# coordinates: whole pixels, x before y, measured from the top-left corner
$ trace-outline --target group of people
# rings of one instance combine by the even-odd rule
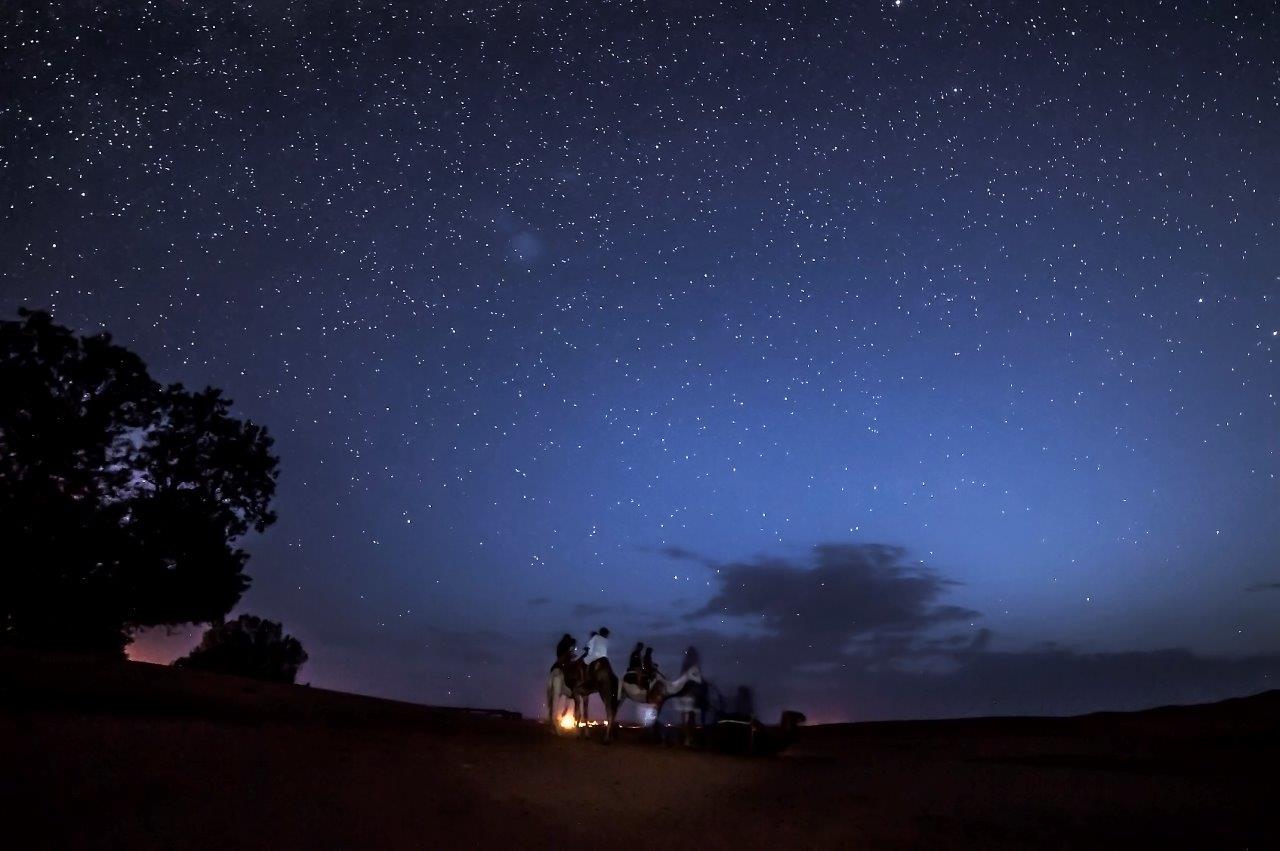
[[[552,669],[558,667],[567,670],[572,663],[580,661],[589,667],[602,659],[607,660],[610,631],[606,626],[592,631],[583,652],[579,655],[576,639],[568,633],[564,634],[556,646],[556,661]],[[647,689],[660,674],[659,664],[653,659],[654,648],[637,641],[630,655],[624,679],[634,677],[634,682]],[[682,674],[699,663],[697,650],[692,646],[686,649],[681,669]]]
[[[598,659],[607,658],[608,650],[608,640],[610,633],[607,627],[602,627],[598,630],[591,632],[585,651],[579,657],[576,638],[567,633],[562,636],[556,647],[556,661],[552,668],[566,668],[570,662],[582,661],[589,665]]]
[[[652,684],[659,671],[659,667],[653,659],[653,646],[646,647],[642,642],[637,642],[630,655],[626,674],[635,676],[636,683],[646,689]]]

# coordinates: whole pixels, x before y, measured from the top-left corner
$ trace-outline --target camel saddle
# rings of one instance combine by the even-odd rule
[[[588,666],[584,659],[580,657],[560,660],[553,665],[551,670],[562,669],[566,686],[571,690],[575,690],[587,681],[590,670],[595,670],[602,666],[607,666],[607,659],[603,658],[595,660]]]

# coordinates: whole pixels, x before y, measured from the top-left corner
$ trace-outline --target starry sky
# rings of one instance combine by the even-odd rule
[[[159,379],[223,387],[241,415],[269,426],[283,462],[274,528],[247,541],[253,585],[239,609],[282,620],[312,654],[301,678],[317,685],[435,703],[537,710],[556,638],[609,625],[617,657],[643,639],[670,670],[691,642],[721,690],[751,685],[762,713],[793,706],[820,720],[1125,708],[1262,691],[1280,680],[1280,370],[1280,17],[1272,3],[579,2],[540,3],[158,2],[0,6],[0,309],[43,308],[82,333],[106,330],[143,356]],[[166,661],[199,635],[188,627],[139,639],[134,657]]]

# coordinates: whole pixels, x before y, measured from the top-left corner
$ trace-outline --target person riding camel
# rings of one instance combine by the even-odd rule
[[[567,633],[562,636],[556,646],[556,660],[551,670],[558,668],[564,668],[567,664],[576,655],[577,649],[577,643],[574,637]]]
[[[644,652],[641,664],[641,669],[646,687],[652,684],[659,674],[658,665],[653,659],[653,647],[647,647]]]
[[[608,638],[610,633],[607,627],[601,627],[599,631],[593,632],[587,643],[586,651],[582,659],[589,667],[599,660],[607,660]]]
[[[642,670],[643,665],[642,660],[642,654],[644,650],[644,646],[643,642],[637,642],[631,652],[628,663],[627,670],[624,677],[627,681],[634,682],[642,687],[648,687],[644,681]]]

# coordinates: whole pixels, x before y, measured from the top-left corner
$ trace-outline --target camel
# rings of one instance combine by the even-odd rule
[[[560,699],[567,698],[573,702],[573,716],[575,724],[582,714],[581,710],[582,698],[574,694],[574,690],[568,684],[563,670],[558,666],[551,669],[548,680],[547,690],[548,721],[552,732],[559,732],[557,717],[558,704]]]
[[[624,679],[618,683],[618,705],[625,698],[640,704],[655,706],[656,713],[660,713],[663,704],[669,699],[682,694],[688,686],[702,683],[700,669],[696,665],[670,682],[660,674],[655,674],[654,679],[647,689],[634,682],[629,682]]]
[[[548,721],[553,732],[558,733],[556,714],[558,700],[564,696],[574,700],[574,717],[580,734],[585,736],[590,694],[598,694],[605,706],[606,721],[605,742],[610,742],[613,737],[618,706],[620,702],[618,678],[613,672],[607,658],[601,658],[588,665],[580,659],[553,667],[549,674],[547,687]]]
[[[701,677],[700,672],[695,665],[690,671],[698,671],[695,677],[686,677],[683,685],[678,688],[679,680],[671,685],[668,693],[657,706],[659,716],[666,706],[672,706],[678,714],[685,744],[689,745],[693,744],[695,731],[707,723],[708,714],[713,711],[712,698],[713,685]]]

